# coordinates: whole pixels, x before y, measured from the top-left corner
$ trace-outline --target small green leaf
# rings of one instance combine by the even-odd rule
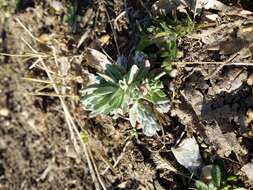
[[[231,185],[226,185],[224,188],[223,186],[221,190],[230,190],[231,189]]]
[[[99,96],[104,95],[105,95],[113,93],[116,91],[116,87],[114,86],[108,86],[104,87],[101,87],[97,89],[94,91],[93,92],[94,95],[101,95]]]
[[[139,43],[137,47],[138,50],[143,50],[152,44],[153,44],[152,39],[151,39],[147,36],[146,36],[142,38]]]
[[[212,172],[211,170],[213,184],[217,187],[220,187],[221,183],[221,171],[219,166],[218,165],[214,165],[212,168]]]
[[[154,113],[152,111],[151,107],[148,105],[140,105],[139,103],[138,110],[138,115],[137,119],[143,127],[143,133],[147,136],[153,136],[157,134],[158,133],[156,132],[161,130],[161,127],[159,123],[158,123]]]
[[[116,109],[120,107],[122,103],[124,96],[124,91],[120,88],[119,88],[110,99],[108,104],[114,109]]]
[[[87,144],[89,141],[89,135],[87,131],[86,130],[82,130],[80,134],[82,140],[84,144]]]
[[[229,174],[226,179],[226,181],[236,181],[237,180],[237,176],[232,174]]]
[[[116,81],[120,80],[122,79],[124,74],[123,73],[120,68],[119,65],[108,65],[106,70],[105,73],[106,74],[112,78]]]
[[[109,76],[105,74],[100,73],[96,73],[101,77],[102,77],[105,81],[115,83],[115,81]]]
[[[96,110],[102,107],[107,104],[108,104],[109,101],[111,97],[110,94],[108,95],[106,95],[102,97],[102,98],[97,100],[95,105],[94,108]]]
[[[203,182],[201,181],[196,181],[195,185],[198,190],[209,190],[208,186]]]
[[[135,78],[138,73],[139,69],[137,66],[138,65],[133,65],[130,70],[128,76],[127,84],[129,85],[130,84],[134,81]]]

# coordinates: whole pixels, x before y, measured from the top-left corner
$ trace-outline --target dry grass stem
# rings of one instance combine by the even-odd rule
[[[239,66],[253,66],[253,63],[249,63],[237,62],[228,62],[230,63],[226,62],[172,62],[172,65],[178,66],[187,65],[205,65],[210,64],[217,65],[232,66],[230,65]]]
[[[71,139],[73,143],[74,147],[76,151],[80,155],[82,155],[79,144],[80,146],[81,144],[81,149],[82,149],[85,155],[91,174],[94,184],[96,189],[101,189],[100,186],[104,189],[106,189],[100,178],[98,181],[97,177],[99,174],[96,175],[96,169],[94,170],[95,165],[94,167],[92,164],[91,158],[90,158],[87,146],[82,140],[81,136],[73,119],[65,102],[62,96],[58,96],[60,100],[62,108],[63,108],[64,114],[67,124],[69,128]],[[27,46],[34,52],[34,57],[38,57],[38,63],[40,63],[41,67],[46,73],[57,95],[61,94],[60,93],[60,92],[51,73],[49,69],[45,63],[42,56],[38,53],[38,51],[33,48],[26,40],[22,39]],[[40,42],[25,26],[17,17],[16,19],[17,21],[21,26],[35,41]],[[53,50],[54,54],[54,59],[57,66],[57,59],[54,47],[49,47]]]

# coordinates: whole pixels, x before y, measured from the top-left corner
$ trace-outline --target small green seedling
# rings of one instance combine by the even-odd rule
[[[2,14],[4,14],[0,16],[4,17],[8,17],[9,18],[15,11],[16,7],[19,2],[19,0],[0,0],[0,8]]]
[[[192,21],[188,15],[185,20],[181,21],[177,19],[177,17],[170,19],[167,17],[162,18],[159,20],[160,22],[152,26],[147,29],[147,34],[142,37],[138,45],[138,49],[142,51],[146,50],[149,47],[154,46],[159,49],[157,54],[152,53],[153,51],[149,52],[147,51],[150,57],[154,57],[162,59],[162,66],[168,73],[171,69],[171,65],[170,63],[175,60],[176,60],[180,53],[178,50],[177,45],[177,40],[182,37],[183,37],[192,32],[194,25]]]
[[[84,144],[87,144],[88,143],[90,138],[89,139],[89,135],[87,131],[86,130],[82,130],[80,133],[81,139]]]
[[[78,13],[77,9],[77,5],[75,2],[74,5],[68,8],[68,11],[65,16],[64,14],[64,19],[63,19],[66,24],[67,22],[67,24],[72,32],[75,33],[77,32],[77,28],[80,21],[81,21],[81,17]]]
[[[163,91],[163,83],[159,80],[165,73],[152,77],[149,71],[149,63],[146,59],[146,65],[132,65],[129,71],[125,67],[118,64],[108,65],[104,73],[98,73],[97,81],[93,84],[83,89],[82,92],[81,102],[83,103],[83,107],[90,112],[90,116],[105,115],[127,115],[132,126],[135,127],[137,123],[142,125],[144,134],[148,136],[154,136],[161,128],[161,127],[157,120],[154,109],[162,113],[166,108],[165,108],[169,101],[166,95]]]
[[[212,178],[210,183],[208,183],[208,184],[201,181],[196,181],[195,185],[198,190],[247,190],[244,188],[240,187],[236,187],[236,186],[232,184],[232,182],[237,180],[237,176],[229,174],[228,174],[224,171],[223,173],[218,165],[214,165],[212,168],[211,172],[211,176]]]

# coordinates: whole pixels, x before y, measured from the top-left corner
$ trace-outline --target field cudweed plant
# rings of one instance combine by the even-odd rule
[[[138,122],[142,125],[144,134],[148,136],[154,136],[161,128],[161,127],[157,120],[154,110],[155,109],[160,112],[167,112],[169,107],[169,101],[163,90],[164,87],[160,79],[165,73],[162,73],[153,78],[150,72],[150,65],[148,60],[145,60],[143,64],[137,63],[133,64],[129,70],[126,65],[114,64],[109,64],[103,74],[98,72],[97,79],[94,83],[82,90],[82,95],[81,100],[84,108],[90,112],[90,116],[105,115],[110,115],[114,116],[121,115],[128,115],[131,124],[134,128]]]

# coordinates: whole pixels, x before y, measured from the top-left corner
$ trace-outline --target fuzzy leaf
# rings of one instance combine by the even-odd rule
[[[171,108],[171,106],[168,100],[167,102],[156,104],[156,107],[155,107],[158,112],[163,113],[167,113]]]
[[[124,74],[123,73],[121,70],[119,65],[108,65],[106,70],[105,73],[106,74],[112,78],[115,80],[113,81],[117,81],[122,79]]]
[[[105,95],[113,93],[116,91],[116,87],[114,86],[108,86],[104,87],[101,87],[97,89],[94,91],[93,90],[93,95],[99,95],[102,96],[100,95]]]
[[[104,95],[106,96],[102,96],[104,97],[102,98],[96,102],[96,106],[95,104],[94,108],[96,110],[106,105],[106,103],[107,105],[111,97],[110,95]]]
[[[231,189],[231,185],[227,185],[220,190],[230,190]]]
[[[130,109],[129,112],[129,119],[132,126],[135,127],[137,121],[138,107],[138,102],[136,101]]]
[[[139,106],[138,112],[138,116],[137,119],[139,122],[143,127],[143,133],[147,136],[153,136],[157,134],[158,133],[156,132],[161,130],[161,126],[160,125],[157,121],[155,116],[147,106],[141,105],[143,106]]]
[[[142,51],[143,50],[147,47],[151,45],[153,43],[152,39],[151,39],[147,36],[146,36],[142,38],[139,43],[137,47],[137,49]]]
[[[105,74],[100,73],[96,73],[101,77],[105,80],[105,81],[115,83],[114,79],[109,76]]]
[[[114,109],[116,109],[120,107],[122,103],[124,97],[124,93],[122,89],[119,88],[110,99],[111,100],[107,103]]]
[[[138,73],[139,69],[136,65],[133,65],[131,68],[127,78],[127,81],[128,85],[132,83],[133,82],[135,78]]]
[[[209,190],[208,186],[203,182],[201,181],[196,181],[195,185],[198,190]]]

